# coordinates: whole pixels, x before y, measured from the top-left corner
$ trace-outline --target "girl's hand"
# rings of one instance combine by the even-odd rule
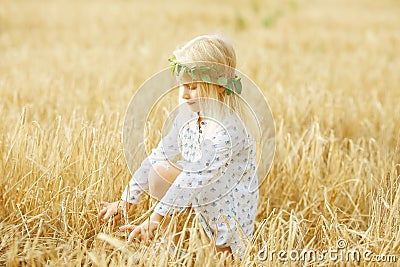
[[[123,214],[122,213],[122,209],[125,204],[126,209],[128,209],[130,205],[131,204],[125,201],[121,200],[119,201],[111,202],[111,203],[103,201],[99,204],[103,206],[103,207],[98,214],[98,221],[101,222],[108,221],[111,217],[115,221],[117,221],[121,219]]]
[[[134,225],[125,225],[118,228],[122,231],[127,231],[125,230],[131,231],[131,232],[128,238],[128,243],[131,243],[137,235],[145,244],[145,245],[149,245],[149,241],[153,239],[154,238],[154,234],[157,229],[159,226],[163,217],[157,213],[153,213],[151,216],[138,226]]]

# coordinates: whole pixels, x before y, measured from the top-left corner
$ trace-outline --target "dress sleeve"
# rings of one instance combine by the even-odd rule
[[[148,176],[151,166],[156,162],[162,160],[172,160],[180,153],[178,144],[179,132],[179,113],[174,122],[171,130],[159,143],[157,148],[153,149],[150,155],[144,159],[139,168],[135,172],[132,177],[122,194],[121,199],[128,202],[133,204],[137,204],[142,193],[149,189],[148,182]]]
[[[170,209],[175,210],[181,210],[191,204],[199,203],[197,197],[201,195],[221,193],[226,184],[225,180],[230,179],[225,174],[233,156],[241,151],[245,145],[247,136],[245,130],[235,126],[216,131],[211,139],[207,139],[201,144],[202,157],[198,161],[192,162],[183,162],[183,169],[159,203],[156,205],[155,211],[164,217]]]

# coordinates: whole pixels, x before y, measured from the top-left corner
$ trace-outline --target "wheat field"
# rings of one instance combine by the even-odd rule
[[[378,265],[374,260],[345,261],[326,258],[322,260],[284,261],[275,255],[267,259],[260,258],[262,249],[292,251],[337,249],[339,242],[345,242],[345,249],[364,251],[383,256],[379,264],[396,265],[392,261],[400,262],[400,35],[400,3],[395,0],[300,0],[266,1],[260,0],[186,1],[74,0],[66,1],[0,0],[0,237],[0,265],[13,266],[115,266],[136,264],[146,266],[256,266],[299,265],[303,266],[350,265]],[[216,32],[224,34],[232,40],[238,56],[238,69],[249,76],[265,94],[274,116],[276,129],[276,149],[272,168],[261,186],[255,233],[242,261],[216,256],[195,220],[187,223],[184,230],[190,234],[180,246],[186,249],[182,255],[169,252],[169,248],[154,242],[148,247],[135,243],[128,246],[114,223],[99,224],[96,219],[100,200],[115,201],[131,177],[123,155],[122,132],[124,117],[130,99],[142,83],[152,75],[168,66],[168,57],[175,48],[197,35]],[[129,221],[140,221],[150,205],[147,196],[129,212]],[[156,132],[160,122],[149,126]]]

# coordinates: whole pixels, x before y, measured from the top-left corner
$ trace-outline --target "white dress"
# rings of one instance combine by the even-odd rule
[[[249,239],[253,232],[258,200],[258,180],[256,170],[256,148],[255,141],[246,130],[238,116],[232,115],[220,122],[212,119],[203,119],[199,128],[197,112],[181,112],[176,116],[171,132],[160,141],[157,147],[142,163],[135,173],[122,195],[122,199],[131,203],[138,203],[138,199],[142,193],[148,189],[148,174],[152,164],[158,161],[163,161],[167,160],[182,167],[182,171],[161,200],[154,210],[161,215],[166,216],[170,212],[177,211],[190,206],[195,210],[205,231],[211,240],[218,246],[225,247],[230,246],[233,253],[237,252],[242,255]],[[178,155],[181,159],[175,160]]]

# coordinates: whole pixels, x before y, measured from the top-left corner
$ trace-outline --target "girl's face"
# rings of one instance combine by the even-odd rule
[[[188,82],[180,85],[179,89],[180,97],[187,106],[194,112],[200,112],[200,107],[199,102],[200,92],[199,94],[200,89],[199,85],[195,82]]]

